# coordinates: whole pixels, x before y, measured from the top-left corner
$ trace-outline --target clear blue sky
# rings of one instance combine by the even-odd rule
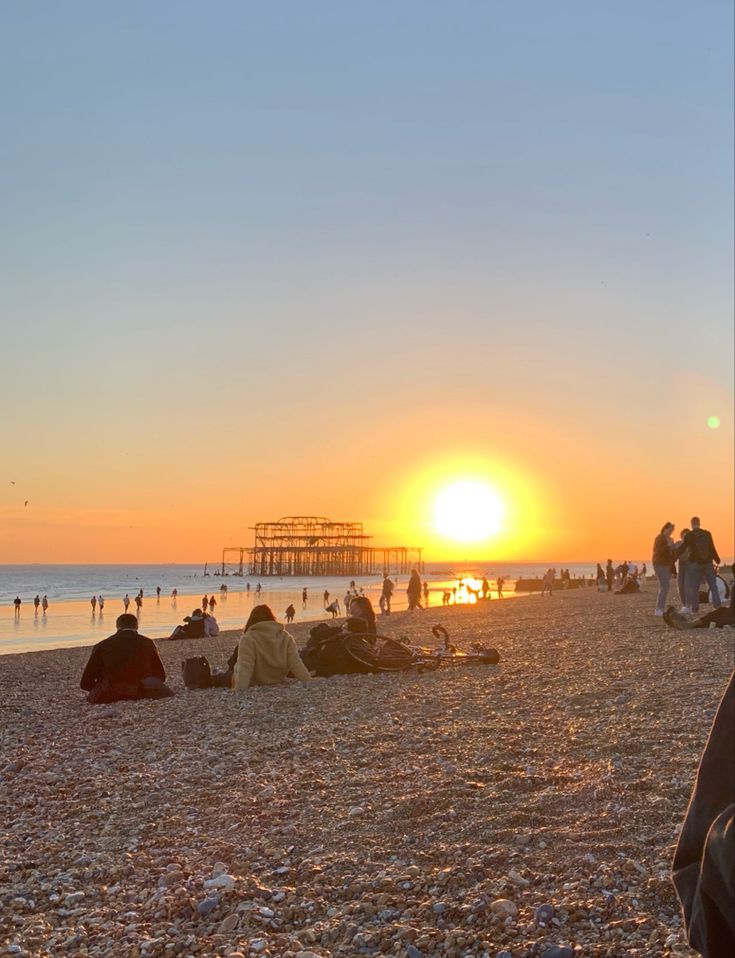
[[[59,462],[59,489],[73,489],[80,473],[99,472],[95,504],[105,509],[118,493],[99,478],[118,467],[118,441],[126,440],[156,474],[206,438],[223,460],[237,458],[249,442],[281,467],[285,451],[304,457],[328,434],[349,455],[351,434],[394,421],[420,406],[444,432],[463,407],[487,421],[563,419],[564,441],[577,448],[601,429],[633,431],[645,477],[675,444],[693,443],[705,413],[718,412],[732,433],[733,195],[733,18],[731,2],[336,2],[16,3],[0,10],[1,175],[0,314],[5,360],[0,396],[15,412],[3,429],[20,471],[50,500],[48,460]],[[711,463],[731,457],[722,429]],[[249,435],[236,430],[243,409],[253,425]],[[55,507],[85,507],[70,492]]]

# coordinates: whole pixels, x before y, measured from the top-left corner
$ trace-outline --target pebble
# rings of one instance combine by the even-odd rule
[[[406,948],[406,958],[424,958],[424,953],[418,948],[412,944],[408,944]]]
[[[553,946],[542,953],[541,958],[575,958],[573,949],[568,946]]]
[[[226,874],[219,874],[215,877],[204,881],[204,888],[211,888],[229,890],[235,886],[236,880],[232,875]]]
[[[267,941],[263,938],[253,938],[248,943],[250,950],[259,953],[265,950],[267,946]]]
[[[547,924],[555,917],[555,910],[553,905],[549,903],[544,903],[537,908],[535,912],[535,922],[542,924]]]
[[[210,897],[206,897],[197,904],[197,910],[200,915],[206,916],[219,907],[220,902],[218,896],[212,896]]]
[[[440,915],[447,911],[448,906],[446,902],[440,901],[433,904],[432,908],[435,914]]]
[[[491,903],[490,908],[491,912],[507,916],[514,917],[518,914],[518,908],[513,902],[507,899],[497,899]]]

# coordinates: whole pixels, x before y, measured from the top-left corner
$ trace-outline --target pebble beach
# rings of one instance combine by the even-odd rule
[[[447,667],[432,673],[339,677],[236,692],[226,690],[186,691],[181,682],[180,661],[204,653],[214,667],[222,665],[238,639],[235,631],[210,639],[158,643],[175,698],[89,707],[77,685],[90,649],[76,648],[0,656],[0,954],[45,958],[95,956],[138,958],[283,956],[287,958],[382,955],[404,958],[477,958],[689,956],[670,876],[672,854],[712,719],[733,665],[733,630],[672,632],[653,616],[654,588],[638,596],[617,596],[584,590],[393,615],[378,622],[381,633],[429,645],[431,625],[443,624],[458,645],[479,641],[501,651],[500,665]],[[301,643],[313,622],[290,628]]]

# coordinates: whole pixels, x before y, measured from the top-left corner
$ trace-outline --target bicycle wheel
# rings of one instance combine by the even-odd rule
[[[344,649],[362,670],[367,670],[371,672],[391,672],[402,671],[412,667],[416,664],[415,658],[411,650],[398,641],[384,637],[367,634],[354,634],[344,638],[343,643]]]

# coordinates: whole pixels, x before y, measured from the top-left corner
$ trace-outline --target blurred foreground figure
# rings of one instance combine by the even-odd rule
[[[705,958],[732,958],[735,952],[735,673],[734,671],[717,713],[700,763],[695,786],[682,828],[673,863],[673,881],[682,904],[690,944]]]

